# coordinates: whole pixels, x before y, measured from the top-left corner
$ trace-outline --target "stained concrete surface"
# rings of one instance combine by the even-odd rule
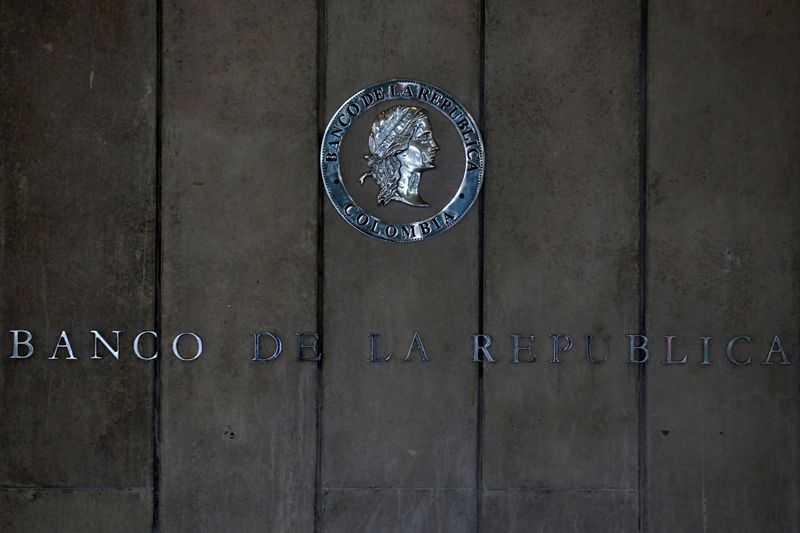
[[[676,335],[674,360],[688,354],[688,365],[663,366],[664,340],[654,337],[655,363],[647,370],[648,518],[651,531],[799,531],[800,490],[800,405],[798,363],[800,305],[797,299],[800,231],[797,138],[800,122],[796,107],[800,69],[783,61],[800,53],[800,8],[785,2],[684,4],[654,5],[650,17],[650,73],[648,332],[655,336]],[[750,335],[753,344],[737,346],[736,357],[753,356],[753,365],[735,368],[725,357],[726,343],[736,335]],[[793,365],[761,366],[775,335],[780,335]],[[709,366],[697,365],[703,360],[701,336],[712,335]]]
[[[152,495],[150,488],[129,488],[125,489],[55,489],[44,490],[28,489],[5,490],[0,492],[0,530],[11,533],[57,531],[67,533],[78,533],[88,531],[112,531],[122,533],[132,533],[146,531],[150,528]]]
[[[635,490],[625,490],[582,489],[561,491],[521,490],[486,490],[484,498],[485,531],[501,531],[511,533],[535,531],[548,532],[579,531],[627,532],[636,531],[637,515],[637,494]]]
[[[361,531],[381,531],[390,532],[425,531],[435,532],[468,531],[474,528],[475,521],[474,490],[465,489],[405,489],[401,488],[387,489],[358,488],[349,490],[335,489],[325,489],[324,504],[320,531],[327,533]]]
[[[172,358],[164,361],[162,376],[160,526],[163,531],[307,531],[313,529],[316,433],[316,364],[296,362],[295,332],[316,331],[316,231],[317,151],[315,34],[317,17],[314,2],[253,2],[236,4],[167,2],[164,13],[164,70],[163,303],[164,329],[173,333],[192,330],[204,337],[206,354],[192,364]],[[276,332],[285,344],[285,352],[274,362],[253,362],[254,332]],[[268,355],[267,337],[261,354]]]
[[[136,332],[153,327],[154,160],[155,10],[149,2],[96,6],[90,3],[2,2],[0,51],[2,138],[0,181],[0,322],[4,331],[3,361],[0,365],[0,485],[2,522],[14,531],[26,523],[56,523],[62,509],[88,498],[52,490],[47,487],[92,487],[113,492],[152,484],[152,365],[133,360],[131,343]],[[120,361],[105,353],[100,361],[92,360],[94,328],[113,340],[112,330],[122,330]],[[31,331],[35,351],[31,359],[11,360],[11,328]],[[126,502],[117,519],[121,521],[149,516],[150,498],[137,498]],[[77,360],[68,360],[65,348],[49,361],[63,329],[68,333]],[[30,487],[31,493],[22,498],[13,488]]]
[[[483,525],[487,531],[525,530],[534,522],[551,531],[588,528],[590,523],[602,530],[629,531],[636,528],[638,433],[635,368],[623,363],[624,333],[637,330],[638,233],[639,181],[636,137],[638,114],[638,5],[622,2],[595,4],[582,2],[541,4],[518,2],[513,9],[490,3],[487,21],[487,137],[492,154],[487,166],[486,205],[485,316],[487,332],[494,333],[496,363],[486,368],[483,484],[487,492]],[[535,363],[513,363],[513,335],[534,336]],[[602,334],[612,335],[609,362],[595,365],[586,362],[586,335],[594,335],[595,357],[604,358]],[[552,334],[571,334],[575,346],[552,363]],[[520,360],[531,360],[531,355],[522,350]]]

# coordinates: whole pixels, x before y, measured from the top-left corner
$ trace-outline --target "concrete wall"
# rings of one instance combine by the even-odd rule
[[[800,150],[800,8],[792,2],[650,2],[410,1],[398,5],[365,1],[2,2],[0,204],[0,531],[34,531],[800,531]],[[454,93],[480,122],[487,149],[486,179],[480,204],[443,237],[411,245],[393,245],[361,236],[340,219],[319,185],[318,138],[331,113],[350,95],[375,80],[404,77],[426,81]],[[190,364],[171,356],[172,337],[193,330],[204,338],[204,355]],[[276,361],[253,361],[253,331],[279,334],[285,351]],[[93,360],[93,330],[122,330],[121,356]],[[146,363],[133,356],[132,337],[144,330],[160,331],[159,358]],[[322,361],[297,361],[297,333],[321,333]],[[32,331],[36,353],[27,360],[10,360],[13,328]],[[492,334],[496,363],[472,363],[472,333]],[[628,364],[628,333],[650,336],[650,362]],[[431,361],[402,360],[415,332],[420,332]],[[512,335],[534,336],[535,363],[526,351],[514,365]],[[380,333],[380,351],[395,354],[387,364],[368,363],[370,333]],[[572,335],[575,346],[552,364],[552,335]],[[791,364],[762,365],[778,334]],[[68,360],[66,348],[50,361],[62,330],[69,333],[78,360]],[[602,360],[604,334],[611,335],[607,362],[589,363],[586,336],[592,334],[595,359]],[[737,334],[751,337],[733,349],[740,366],[726,358],[726,343]],[[674,336],[672,360],[687,363],[667,365],[665,336]],[[701,337],[710,337],[706,365]]]

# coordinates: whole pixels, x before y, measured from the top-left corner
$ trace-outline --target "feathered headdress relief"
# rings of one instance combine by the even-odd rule
[[[398,194],[398,186],[401,176],[400,172],[401,164],[396,156],[406,150],[418,124],[419,120],[427,116],[423,109],[412,106],[395,106],[378,114],[372,124],[369,139],[369,149],[371,153],[364,156],[367,161],[369,170],[360,176],[359,180],[362,185],[367,177],[371,177],[379,187],[378,204],[385,205],[394,200],[402,201],[402,197]]]

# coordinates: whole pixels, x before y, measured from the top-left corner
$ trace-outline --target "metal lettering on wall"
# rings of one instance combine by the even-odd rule
[[[320,154],[320,164],[323,182],[329,197],[340,215],[356,229],[369,236],[393,242],[410,242],[424,240],[442,233],[460,221],[476,200],[483,180],[485,156],[481,135],[473,118],[456,99],[437,87],[418,81],[391,80],[372,85],[356,93],[335,112],[324,134]],[[447,180],[428,179],[424,174],[434,169],[439,150],[452,154],[463,150],[463,175],[449,200],[432,214],[420,218],[419,208],[432,208],[432,203],[422,198],[426,191],[447,186]],[[374,112],[368,137],[368,152],[364,156],[367,168],[357,179],[342,170],[344,138],[354,124],[368,112]],[[444,146],[440,132],[436,132],[429,110],[435,110],[455,128],[461,146]],[[377,211],[368,209],[355,200],[352,193],[357,181],[359,187],[375,187]],[[391,204],[401,205],[397,220],[386,219],[386,208]],[[387,105],[395,101],[416,102],[414,105]],[[362,141],[348,139],[348,143]]]
[[[283,340],[277,332],[253,332],[253,348],[252,361],[276,361],[284,351]],[[189,362],[198,360],[203,353],[203,340],[199,334],[188,331],[175,335],[170,343],[172,355],[180,361]],[[625,363],[642,365],[649,362],[655,351],[648,336],[637,334],[627,334],[623,350]],[[537,360],[536,344],[538,336],[513,334],[509,336],[513,339],[513,347],[504,359],[512,364],[533,363]],[[605,364],[611,356],[611,334],[584,335],[585,347],[583,359],[592,364]],[[90,359],[101,360],[104,353],[119,361],[122,349],[121,330],[113,330],[114,340],[110,340],[99,330],[90,330],[93,349]],[[31,359],[40,343],[29,329],[9,329],[12,347],[10,359],[19,360]],[[750,366],[754,358],[737,344],[753,345],[753,338],[748,335],[737,335],[725,340],[723,353],[730,367]],[[492,335],[480,333],[472,335],[471,363],[497,363],[502,357],[494,345]],[[159,357],[157,331],[140,331],[134,336],[130,350],[135,357],[143,361],[153,361]],[[320,351],[320,335],[316,332],[293,333],[297,339],[296,361],[319,362],[323,355]],[[571,352],[575,346],[575,337],[569,334],[553,334],[545,336],[544,347],[552,355],[548,363],[562,364],[561,357]],[[779,365],[792,365],[779,334],[762,342],[766,354],[760,361],[760,365],[773,366],[779,358]],[[58,360],[65,354],[64,360],[73,361],[78,359],[67,331],[62,329],[51,355],[47,359]],[[380,334],[368,333],[365,351],[368,355],[365,361],[371,363],[389,362],[392,358],[392,352],[383,355],[379,346]],[[665,335],[662,365],[687,365],[689,358],[684,351],[680,359],[674,359],[676,335]],[[410,361],[417,351],[422,362],[432,361],[432,357],[426,349],[420,331],[415,331],[403,361]],[[710,345],[713,336],[701,336],[699,365],[707,366],[712,364]],[[602,339],[603,349],[595,350],[593,346],[596,336]],[[141,344],[144,336],[151,346],[144,348]],[[524,359],[521,352],[527,353]]]

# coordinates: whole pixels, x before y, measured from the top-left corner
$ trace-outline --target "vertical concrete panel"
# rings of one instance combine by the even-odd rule
[[[475,530],[474,495],[468,491],[431,488],[404,489],[400,488],[389,489],[385,488],[352,488],[326,489],[322,519],[323,526],[322,530],[328,532],[379,532],[383,533],[434,532],[439,533],[466,532]]]
[[[109,490],[88,488],[75,490],[67,489],[53,489],[44,491],[27,489],[4,490],[0,491],[0,529],[6,533],[21,533],[57,531],[61,533],[109,532],[122,533],[141,533],[151,529],[151,515],[149,511],[152,499],[151,489]]]
[[[476,369],[470,362],[470,336],[478,325],[478,215],[476,207],[457,226],[433,240],[410,244],[394,244],[367,238],[348,225],[326,201],[324,295],[325,341],[322,470],[324,531],[348,531],[380,509],[383,514],[375,524],[408,525],[423,504],[428,519],[421,531],[460,531],[459,525],[475,521]],[[400,5],[367,2],[327,3],[327,85],[326,116],[330,116],[349,96],[372,82],[394,78],[418,79],[438,86],[456,96],[476,117],[479,109],[478,15],[476,2],[410,2]],[[362,137],[348,136],[341,150],[356,168],[362,168],[367,133]],[[369,333],[378,333],[381,352],[395,354],[389,363],[369,363]],[[412,361],[402,361],[417,330],[432,361],[422,363],[417,353]],[[356,191],[358,174],[343,177]],[[365,200],[365,207],[375,209],[375,193]],[[361,119],[371,123],[374,113]]]
[[[16,487],[39,487],[24,499],[4,492],[0,530],[21,530],[34,517],[69,530],[100,519],[100,507],[85,508],[81,517],[60,511],[75,502],[51,487],[92,487],[113,492],[126,487],[142,488],[145,493],[120,511],[120,518],[146,524],[150,518],[152,366],[134,359],[129,344],[137,331],[152,327],[153,248],[155,17],[151,2],[96,5],[90,2],[3,2],[0,8],[0,69],[2,76],[0,95],[0,166],[0,324],[3,334],[0,370],[0,485],[11,492]],[[112,338],[111,330],[122,330],[121,357],[92,360],[93,328]],[[29,360],[11,360],[11,329],[27,329],[33,333],[35,353]],[[59,352],[59,360],[48,360],[63,329],[69,333],[77,360],[67,361],[66,349]]]
[[[637,330],[638,228],[639,190],[637,146],[639,6],[629,2],[516,2],[512,5],[489,1],[486,30],[486,133],[488,154],[485,223],[485,330],[494,337],[493,353],[498,363],[486,365],[484,381],[484,526],[487,531],[504,530],[528,531],[534,523],[552,531],[564,531],[590,524],[606,531],[629,531],[636,528],[637,443],[636,368],[624,363],[624,334]],[[586,334],[611,334],[611,355],[605,364],[590,365],[585,356]],[[511,364],[514,335],[535,335],[536,362]],[[552,365],[552,334],[571,334],[576,346]],[[596,338],[595,350],[602,348],[602,339]],[[519,358],[531,359],[524,350]]]
[[[650,5],[650,75],[648,331],[659,348],[648,371],[648,500],[650,531],[800,531],[800,472],[798,369],[800,230],[798,168],[800,69],[794,60],[800,51],[800,12],[796,4],[781,2],[682,2]],[[735,335],[750,335],[754,343],[736,348],[737,357],[752,355],[753,365],[735,369],[725,358],[725,344]],[[775,335],[780,335],[793,365],[761,366]],[[664,366],[658,362],[664,359],[663,335],[677,335],[675,360],[688,355],[688,365]],[[711,366],[699,366],[702,335],[711,336]]]
[[[316,16],[315,1],[220,2],[165,3],[164,10],[163,330],[162,420],[161,465],[161,527],[167,531],[310,531],[314,515],[316,369],[313,363],[296,363],[294,331],[315,331],[316,303],[317,120],[316,111]],[[167,353],[173,335],[189,330],[199,333],[205,341],[204,354],[196,364],[181,362]],[[253,331],[274,331],[285,341],[285,353],[274,362],[253,362]]]
[[[585,489],[547,492],[539,490],[511,490],[502,489],[485,491],[483,508],[485,525],[484,531],[501,531],[509,533],[526,533],[531,531],[560,533],[566,531],[582,532],[587,531],[599,531],[611,533],[629,533],[636,530],[638,490],[603,490]]]

